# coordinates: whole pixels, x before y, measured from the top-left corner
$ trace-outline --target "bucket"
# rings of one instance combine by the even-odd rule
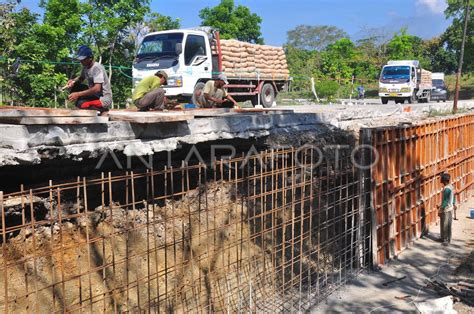
[[[474,209],[470,209],[470,218],[473,219],[474,219]]]
[[[184,107],[184,109],[197,109],[198,107],[194,104],[185,104]]]

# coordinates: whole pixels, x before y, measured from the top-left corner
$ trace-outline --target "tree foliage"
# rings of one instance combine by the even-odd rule
[[[18,6],[19,0],[8,0],[0,3],[0,64],[1,68],[0,79],[4,88],[23,104],[39,106],[51,106],[56,102],[61,105],[66,95],[59,90],[69,78],[76,76],[81,66],[76,62],[72,62],[71,57],[80,44],[92,45],[97,60],[101,61],[108,70],[111,77],[115,104],[123,105],[129,96],[132,85],[130,68],[133,61],[127,52],[135,51],[140,40],[147,32],[180,28],[180,20],[149,11],[150,0],[41,0],[40,5],[45,13],[41,16]],[[327,98],[334,94],[334,83],[323,83],[323,81],[332,81],[346,88],[354,75],[359,82],[376,82],[382,66],[390,59],[418,59],[425,68],[438,72],[452,73],[456,71],[460,52],[465,8],[468,3],[474,6],[474,0],[449,0],[445,15],[453,22],[441,36],[426,40],[409,34],[406,28],[392,35],[382,36],[375,32],[366,31],[366,37],[355,42],[351,41],[343,30],[333,26],[315,26],[301,25],[289,31],[285,50],[290,73],[294,78],[293,88],[310,90],[309,77],[315,77],[320,88],[328,91]],[[235,5],[234,0],[222,0],[217,6],[202,9],[199,14],[203,25],[220,29],[222,38],[232,38],[255,43],[263,43],[260,27],[263,20],[246,6]],[[471,10],[464,63],[464,72],[472,73],[474,67],[474,39],[474,10]],[[17,60],[21,60],[20,71],[14,71],[13,64],[18,64]]]
[[[178,19],[174,19],[169,16],[162,15],[158,13],[154,12],[150,14],[149,15],[147,21],[146,20],[145,25],[151,33],[152,32],[163,31],[173,29],[178,29],[181,27],[181,23],[179,17]]]
[[[260,25],[263,19],[256,14],[251,12],[249,8],[241,5],[235,7],[234,0],[221,0],[220,4],[211,8],[208,7],[203,9],[199,12],[199,17],[202,19],[201,26],[209,26],[218,29],[222,39],[237,39],[243,41],[254,43],[263,44],[263,40]]]
[[[468,71],[470,72],[474,71],[474,54],[471,52],[474,51],[474,0],[448,0],[448,6],[445,12],[447,18],[452,18],[453,22],[444,33],[442,37],[443,44],[445,44],[448,51],[453,51],[456,55],[456,60],[459,60],[464,26],[464,18],[468,3],[471,7],[470,13],[471,12],[468,24],[468,30],[466,39],[464,59],[464,71]]]
[[[332,26],[320,26],[300,25],[293,29],[287,32],[287,44],[294,47],[299,49],[310,50],[321,50],[341,39],[348,36],[346,32],[336,27]]]
[[[124,51],[135,51],[135,41],[129,36],[134,26],[141,24],[150,29],[163,29],[169,27],[179,27],[179,21],[156,13],[150,13],[149,0],[41,0],[40,5],[44,11],[43,18],[27,9],[17,9],[18,1],[10,1],[0,4],[0,38],[1,64],[3,68],[4,85],[14,98],[27,105],[44,106],[52,106],[56,98],[58,104],[62,104],[66,95],[59,90],[69,78],[75,77],[80,70],[80,64],[72,62],[71,57],[80,44],[88,44],[93,48],[96,59],[101,62],[108,68],[114,94],[114,103],[123,105],[130,94],[132,85],[130,68],[131,60]],[[20,70],[16,74],[11,71],[12,65],[17,59],[21,60]]]

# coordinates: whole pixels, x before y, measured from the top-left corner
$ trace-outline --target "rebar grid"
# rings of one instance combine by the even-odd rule
[[[361,131],[361,139],[364,144],[373,145],[380,159],[371,170],[373,183],[371,196],[373,211],[372,233],[373,259],[375,264],[383,264],[409,246],[421,235],[422,230],[438,220],[438,210],[437,206],[441,204],[443,186],[440,181],[439,175],[444,172],[449,173],[456,192],[457,203],[464,202],[468,197],[468,189],[474,185],[474,115],[468,115],[412,126],[368,129]],[[375,150],[371,157],[374,162]]]
[[[143,173],[127,172],[115,177],[110,172],[94,179],[78,178],[62,185],[49,182],[48,186],[28,190],[21,187],[19,192],[0,196],[2,215],[1,291],[0,308],[5,312],[137,312],[182,312],[303,311],[316,304],[332,291],[349,280],[369,264],[370,252],[370,221],[365,200],[370,192],[365,190],[360,171],[353,166],[349,157],[316,164],[318,158],[311,149],[268,150],[252,157],[216,161],[209,164],[183,165],[178,168],[151,169]]]

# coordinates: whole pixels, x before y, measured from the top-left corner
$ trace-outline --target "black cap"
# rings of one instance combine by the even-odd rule
[[[88,46],[82,45],[78,48],[78,50],[75,58],[80,61],[90,57],[93,57],[93,53],[91,49]]]

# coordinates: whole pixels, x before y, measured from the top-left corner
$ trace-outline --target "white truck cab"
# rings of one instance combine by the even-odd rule
[[[399,60],[397,61],[389,61],[382,69],[379,82],[379,96],[383,104],[387,104],[389,100],[393,100],[397,103],[404,103],[406,99],[410,103],[417,101],[422,102],[428,100],[431,91],[431,72],[421,69],[418,60]],[[429,83],[427,83],[426,78],[429,72]]]
[[[145,36],[140,46],[133,64],[132,73],[134,86],[145,77],[153,75],[159,70],[165,71],[168,75],[168,84],[165,88],[167,96],[171,97],[176,96],[192,96],[196,83],[203,78],[212,79],[212,55],[209,38],[205,32],[197,30],[173,30],[150,33]]]
[[[223,54],[219,32],[208,27],[197,27],[199,28],[163,31],[150,33],[145,36],[136,54],[132,69],[133,87],[144,78],[153,75],[159,70],[165,71],[168,75],[168,85],[164,87],[167,97],[172,99],[189,101],[202,90],[206,82],[216,77],[221,73],[225,73],[229,82],[226,87],[230,95],[237,101],[251,100],[254,105],[260,103],[266,107],[273,106],[277,93],[287,87],[290,81],[286,74],[277,76],[273,75],[260,76],[257,71],[253,72],[248,76],[243,76],[232,72],[226,73],[223,66]],[[267,60],[256,60],[266,64]]]

